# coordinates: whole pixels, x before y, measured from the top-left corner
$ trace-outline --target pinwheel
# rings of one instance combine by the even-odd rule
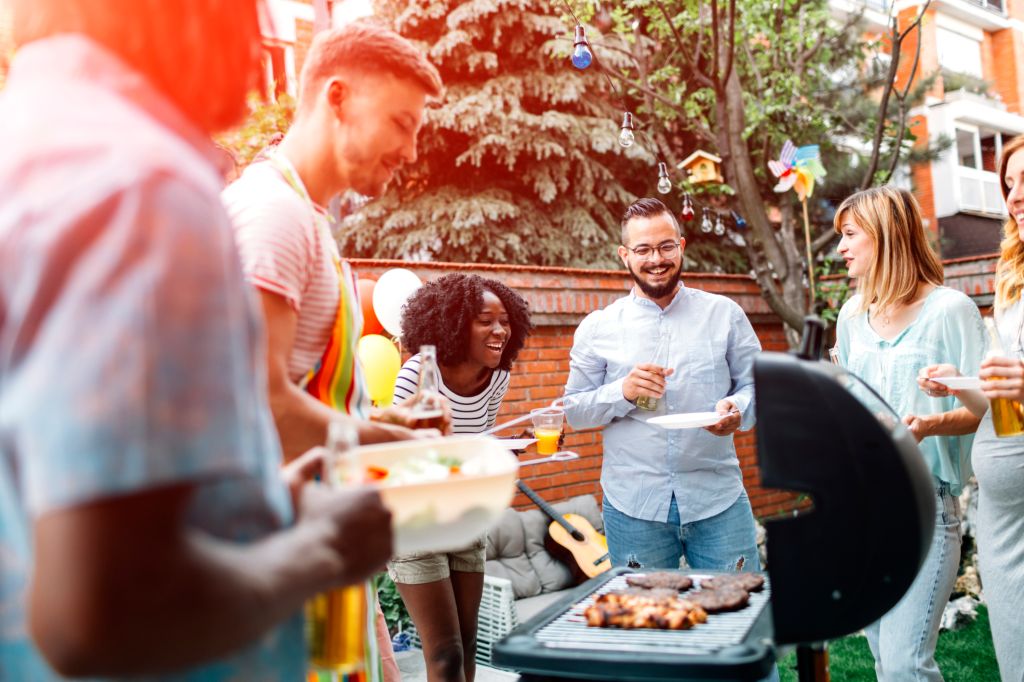
[[[779,180],[773,190],[778,193],[783,193],[791,189],[795,190],[803,206],[808,275],[810,288],[813,300],[815,288],[807,199],[813,194],[814,184],[827,174],[820,160],[819,145],[806,145],[798,148],[788,139],[783,146],[778,160],[768,160],[769,171]]]
[[[826,172],[820,161],[819,145],[807,145],[796,148],[791,141],[787,140],[783,147],[779,160],[769,160],[768,165],[770,170],[778,180],[778,184],[774,188],[775,192],[782,193],[794,188],[799,198],[802,202],[812,195],[815,181],[825,176]]]

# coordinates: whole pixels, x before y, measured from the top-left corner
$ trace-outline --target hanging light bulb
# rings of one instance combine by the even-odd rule
[[[680,215],[682,221],[689,222],[693,220],[695,216],[695,212],[688,194],[684,194],[683,203]]]
[[[732,211],[731,214],[735,224],[736,229],[741,230],[746,229],[747,223],[744,218],[734,211]]]
[[[716,211],[716,218],[714,226],[714,234],[719,237],[724,236],[725,232],[725,228],[722,219],[721,214]]]
[[[573,66],[581,70],[587,69],[592,64],[593,56],[582,25],[577,24],[575,28],[574,41],[574,47],[571,59]]]
[[[623,120],[619,137],[619,143],[622,147],[627,148],[633,145],[635,140],[632,116],[630,112],[624,112]]]
[[[702,216],[701,227],[701,232],[707,234],[711,233],[714,229],[708,213],[708,209],[704,207]]]
[[[657,185],[657,189],[659,193],[666,194],[670,192],[672,188],[672,184],[669,177],[666,163],[660,161],[658,165],[659,169],[659,179]]]

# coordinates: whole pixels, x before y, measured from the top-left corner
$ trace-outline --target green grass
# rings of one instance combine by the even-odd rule
[[[999,674],[989,627],[987,608],[983,605],[979,607],[977,620],[960,630],[940,633],[935,656],[946,682],[999,682]],[[831,679],[840,682],[875,682],[874,664],[866,639],[861,635],[852,635],[829,643],[829,658]],[[790,653],[779,662],[781,682],[795,682],[797,678],[795,670],[796,660],[795,653]]]

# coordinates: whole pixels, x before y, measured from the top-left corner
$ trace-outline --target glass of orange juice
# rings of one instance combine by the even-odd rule
[[[564,417],[564,409],[555,407],[531,410],[531,416],[534,427],[534,433],[537,439],[537,453],[544,455],[552,455],[558,451],[558,442],[561,436]]]

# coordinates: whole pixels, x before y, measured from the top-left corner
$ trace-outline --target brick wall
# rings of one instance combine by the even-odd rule
[[[305,58],[312,40],[314,25],[312,21],[307,21],[297,17],[295,21],[296,35],[296,41],[294,46],[295,58],[295,77],[298,78],[305,60]]]
[[[531,409],[548,405],[553,399],[562,395],[568,372],[568,356],[576,326],[588,312],[604,307],[628,292],[632,282],[625,271],[601,271],[558,268],[430,263],[353,259],[351,263],[359,276],[374,279],[392,267],[406,267],[425,281],[453,271],[470,272],[501,281],[518,291],[530,304],[536,329],[521,353],[514,368],[511,385],[498,418],[499,422],[521,415]],[[601,429],[577,431],[567,428],[566,447],[580,454],[580,459],[565,463],[549,463],[523,469],[523,480],[548,501],[557,501],[581,494],[601,495],[599,482],[602,452]],[[781,351],[787,348],[783,328],[761,297],[756,285],[748,276],[693,274],[685,277],[687,286],[727,295],[739,303],[748,314],[765,349]],[[772,515],[793,509],[796,504],[796,496],[790,492],[761,488],[756,461],[756,449],[753,431],[736,436],[736,444],[746,487],[757,515]],[[512,503],[518,508],[528,508],[532,504],[520,493]]]

